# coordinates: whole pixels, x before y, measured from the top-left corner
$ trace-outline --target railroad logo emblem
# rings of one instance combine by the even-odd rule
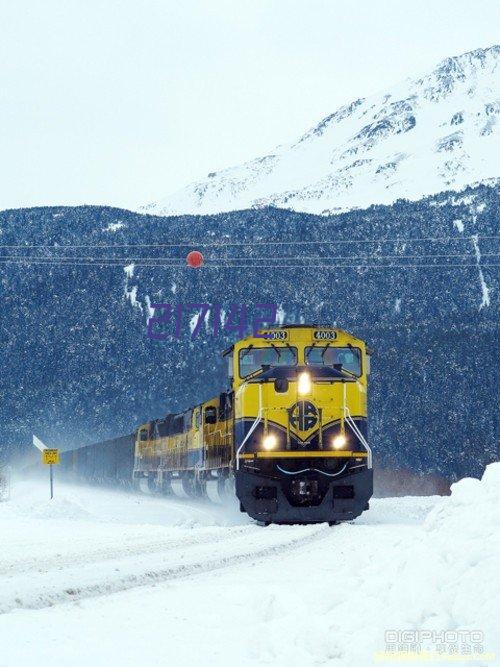
[[[309,401],[298,401],[289,409],[289,417],[290,425],[299,431],[307,431],[313,428],[318,423],[318,412],[316,407]]]

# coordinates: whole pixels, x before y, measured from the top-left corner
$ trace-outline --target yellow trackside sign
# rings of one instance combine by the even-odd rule
[[[45,464],[59,464],[60,460],[59,451],[58,449],[44,449],[42,452],[42,462]]]

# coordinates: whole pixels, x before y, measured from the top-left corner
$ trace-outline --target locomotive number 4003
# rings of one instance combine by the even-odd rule
[[[336,338],[336,331],[316,330],[313,335],[314,339],[317,340],[335,340]]]

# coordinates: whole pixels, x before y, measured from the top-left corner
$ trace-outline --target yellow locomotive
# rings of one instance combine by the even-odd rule
[[[263,330],[238,342],[222,353],[227,362],[229,389],[218,396],[180,414],[172,414],[140,426],[136,433],[133,478],[137,483],[146,478],[149,488],[169,493],[179,483],[187,495],[204,495],[209,485],[216,484],[220,494],[225,493],[234,484],[241,510],[264,523],[286,523],[335,522],[354,518],[367,508],[373,489],[372,456],[367,439],[367,384],[370,362],[369,353],[364,342],[340,329],[310,325],[286,325]]]

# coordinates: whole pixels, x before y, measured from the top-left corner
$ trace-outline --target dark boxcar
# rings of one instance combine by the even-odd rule
[[[131,484],[134,460],[135,435],[132,434],[96,443],[61,453],[61,471],[66,477],[96,483],[127,486]]]

